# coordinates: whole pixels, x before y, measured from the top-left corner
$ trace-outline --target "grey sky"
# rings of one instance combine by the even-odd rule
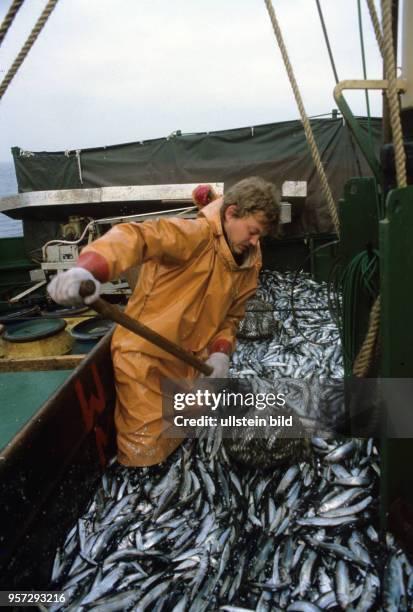
[[[76,149],[166,136],[178,128],[183,132],[210,131],[294,119],[299,116],[263,0],[60,0],[39,38],[0,103],[0,161],[11,160],[10,147],[14,145],[33,151]],[[332,93],[334,81],[314,0],[273,0],[307,112],[311,115],[329,112],[334,106]],[[362,70],[356,0],[320,0],[340,79],[362,78]],[[47,0],[26,0],[0,49],[0,78],[4,76],[45,5]],[[362,6],[368,78],[382,78],[381,60],[365,4],[362,0]],[[346,96],[354,113],[366,115],[365,94],[358,92]],[[381,93],[374,92],[370,98],[372,115],[381,115]],[[0,20],[4,16],[12,0],[0,0]]]

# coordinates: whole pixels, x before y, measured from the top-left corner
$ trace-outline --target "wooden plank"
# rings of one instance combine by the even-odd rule
[[[38,371],[43,370],[65,370],[76,368],[84,359],[86,355],[80,354],[82,355],[69,355],[46,357],[42,357],[26,359],[0,359],[0,372]]]

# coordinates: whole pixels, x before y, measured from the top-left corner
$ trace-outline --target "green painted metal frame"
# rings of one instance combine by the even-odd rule
[[[338,252],[338,238],[336,234],[318,234],[318,235],[310,235],[307,241],[308,243],[310,254],[310,269],[313,280],[320,283],[329,281],[331,270],[337,258]]]
[[[367,248],[377,249],[379,244],[378,231],[378,224],[379,220],[378,213],[379,208],[378,193],[378,186],[374,177],[351,178],[344,187],[344,197],[339,202],[340,234],[341,234],[340,253],[341,262],[343,266],[347,265],[356,255]]]
[[[380,222],[381,290],[381,377],[386,378],[413,378],[413,324],[412,315],[413,293],[413,185],[402,189],[395,189],[387,195],[387,217]],[[411,527],[404,527],[403,508],[413,510],[413,491],[411,469],[413,462],[413,439],[387,438],[385,431],[381,442],[383,470],[381,482],[382,524],[386,528],[388,515],[390,526],[403,541],[411,537],[410,547],[412,548]]]
[[[344,197],[339,202],[339,209],[341,241],[339,247],[339,264],[342,272],[358,254],[366,250],[371,252],[378,248],[379,196],[377,183],[374,177],[353,178],[345,184]],[[353,317],[351,324],[355,329],[355,355],[361,346],[368,328],[369,315],[372,304],[372,299],[361,293],[357,298],[354,311],[358,317]],[[354,357],[351,350],[347,353],[349,363]],[[348,328],[344,328],[344,338],[348,337]],[[343,317],[343,326],[348,321],[348,317]],[[352,367],[348,364],[347,369]]]
[[[341,228],[340,256],[343,265],[348,264],[354,256],[367,248],[380,249],[381,335],[381,356],[378,375],[382,378],[413,378],[413,325],[411,314],[413,299],[413,187],[392,190],[387,196],[386,217],[380,220],[381,198],[375,178],[357,178],[347,182],[339,209]],[[388,438],[389,430],[385,420],[382,424],[381,450],[382,474],[380,489],[380,521],[382,530],[391,529],[412,553],[413,549],[410,514],[413,510],[413,487],[410,467],[413,463],[413,439]],[[357,319],[352,322],[357,325],[360,343],[363,339],[367,328],[370,305],[361,300],[357,306]]]
[[[336,96],[336,102],[352,133],[375,177],[378,183],[382,183],[382,175],[380,163],[372,147],[369,139],[360,127],[345,99],[343,95]]]
[[[380,222],[381,285],[381,343],[382,349],[381,372],[382,377],[393,378],[408,378],[413,377],[413,328],[412,315],[413,293],[413,185],[402,189],[396,189],[390,192],[387,199],[387,217]]]
[[[364,79],[362,80],[344,80],[336,84],[333,94],[335,100],[353,135],[373,173],[378,183],[382,184],[382,170],[380,162],[376,155],[370,138],[365,135],[347,103],[343,94],[343,90],[387,90],[389,85],[388,80],[370,80]],[[399,92],[406,91],[407,85],[406,80],[401,79],[397,79],[397,88]]]

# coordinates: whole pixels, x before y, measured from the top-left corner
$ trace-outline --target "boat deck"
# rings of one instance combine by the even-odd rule
[[[46,401],[71,374],[73,370],[62,370],[54,371],[17,372],[10,372],[0,373],[0,449],[4,447],[33,416]]]

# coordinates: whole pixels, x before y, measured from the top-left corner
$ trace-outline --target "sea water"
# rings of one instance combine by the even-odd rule
[[[9,162],[0,162],[0,197],[17,194],[17,183],[15,175],[13,163]],[[8,237],[23,236],[22,221],[12,219],[0,212],[0,238]]]

